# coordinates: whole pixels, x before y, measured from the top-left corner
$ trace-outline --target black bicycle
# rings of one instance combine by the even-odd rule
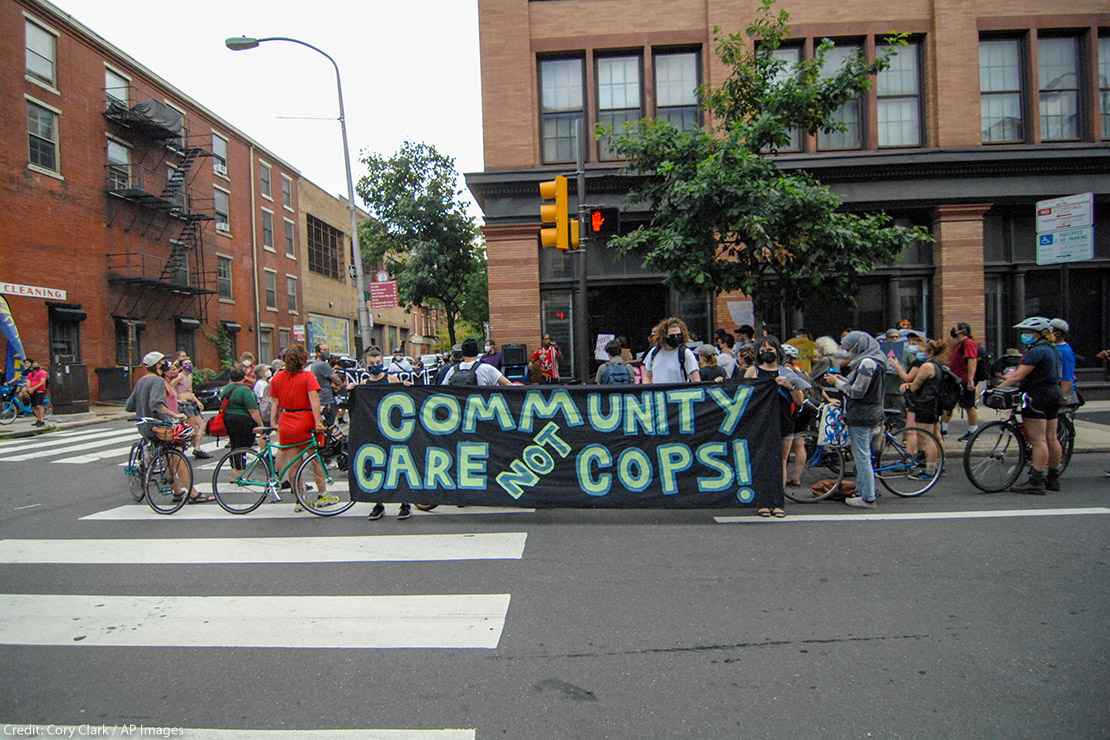
[[[1025,402],[1025,394],[1016,388],[995,388],[983,393],[983,402],[986,407],[1010,413],[1005,420],[994,421],[981,426],[967,442],[963,455],[964,471],[974,486],[986,494],[1009,490],[1018,480],[1032,457],[1032,448],[1019,415]],[[1074,411],[1081,404],[1071,404],[1064,408],[1058,418],[1057,436],[1063,449],[1063,456],[1059,470],[1062,474],[1067,467],[1073,454],[1075,440]]]

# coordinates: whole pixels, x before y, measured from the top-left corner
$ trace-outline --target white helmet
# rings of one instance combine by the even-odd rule
[[[1051,319],[1050,325],[1055,330],[1066,334],[1070,332],[1069,324],[1064,320],[1059,318]]]
[[[1039,333],[1049,331],[1053,328],[1052,323],[1048,318],[1037,316],[1029,317],[1014,326],[1015,329],[1031,331]]]
[[[788,359],[798,359],[800,355],[798,349],[790,344],[782,344],[782,349],[784,357]]]
[[[152,368],[158,365],[165,357],[163,353],[156,351],[151,351],[142,357],[142,365],[147,368]]]

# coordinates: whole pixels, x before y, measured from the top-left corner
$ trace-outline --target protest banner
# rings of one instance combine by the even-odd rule
[[[540,507],[690,508],[750,505],[760,489],[782,488],[780,409],[775,383],[746,381],[736,384],[617,386],[550,387],[506,386],[486,387],[373,385],[356,387],[351,398],[349,490],[357,501]]]

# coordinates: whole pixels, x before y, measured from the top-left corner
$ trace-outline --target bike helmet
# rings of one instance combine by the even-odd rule
[[[791,345],[787,343],[782,345],[782,352],[785,358],[790,359],[798,359],[800,355],[798,349]]]
[[[1055,330],[1067,334],[1070,330],[1069,324],[1065,320],[1058,318],[1051,320],[1050,325]]]
[[[1040,333],[1052,330],[1052,323],[1048,318],[1037,316],[1033,317],[1029,317],[1014,326],[1015,329],[1035,332]]]
[[[162,353],[157,351],[153,351],[146,354],[142,359],[143,366],[147,368],[152,368],[158,365],[166,356]]]

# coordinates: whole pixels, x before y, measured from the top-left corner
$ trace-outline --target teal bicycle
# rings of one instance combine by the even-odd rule
[[[259,427],[253,431],[266,441],[261,449],[243,447],[230,450],[217,462],[212,479],[212,491],[218,504],[231,514],[248,514],[268,500],[275,503],[282,501],[281,490],[289,490],[295,497],[298,511],[304,509],[315,515],[325,517],[336,516],[350,509],[355,503],[345,488],[334,484],[314,434],[308,443],[282,445],[271,442],[270,437],[275,428]],[[282,468],[278,469],[275,450],[300,448],[300,452]],[[321,481],[327,490],[320,490]]]

